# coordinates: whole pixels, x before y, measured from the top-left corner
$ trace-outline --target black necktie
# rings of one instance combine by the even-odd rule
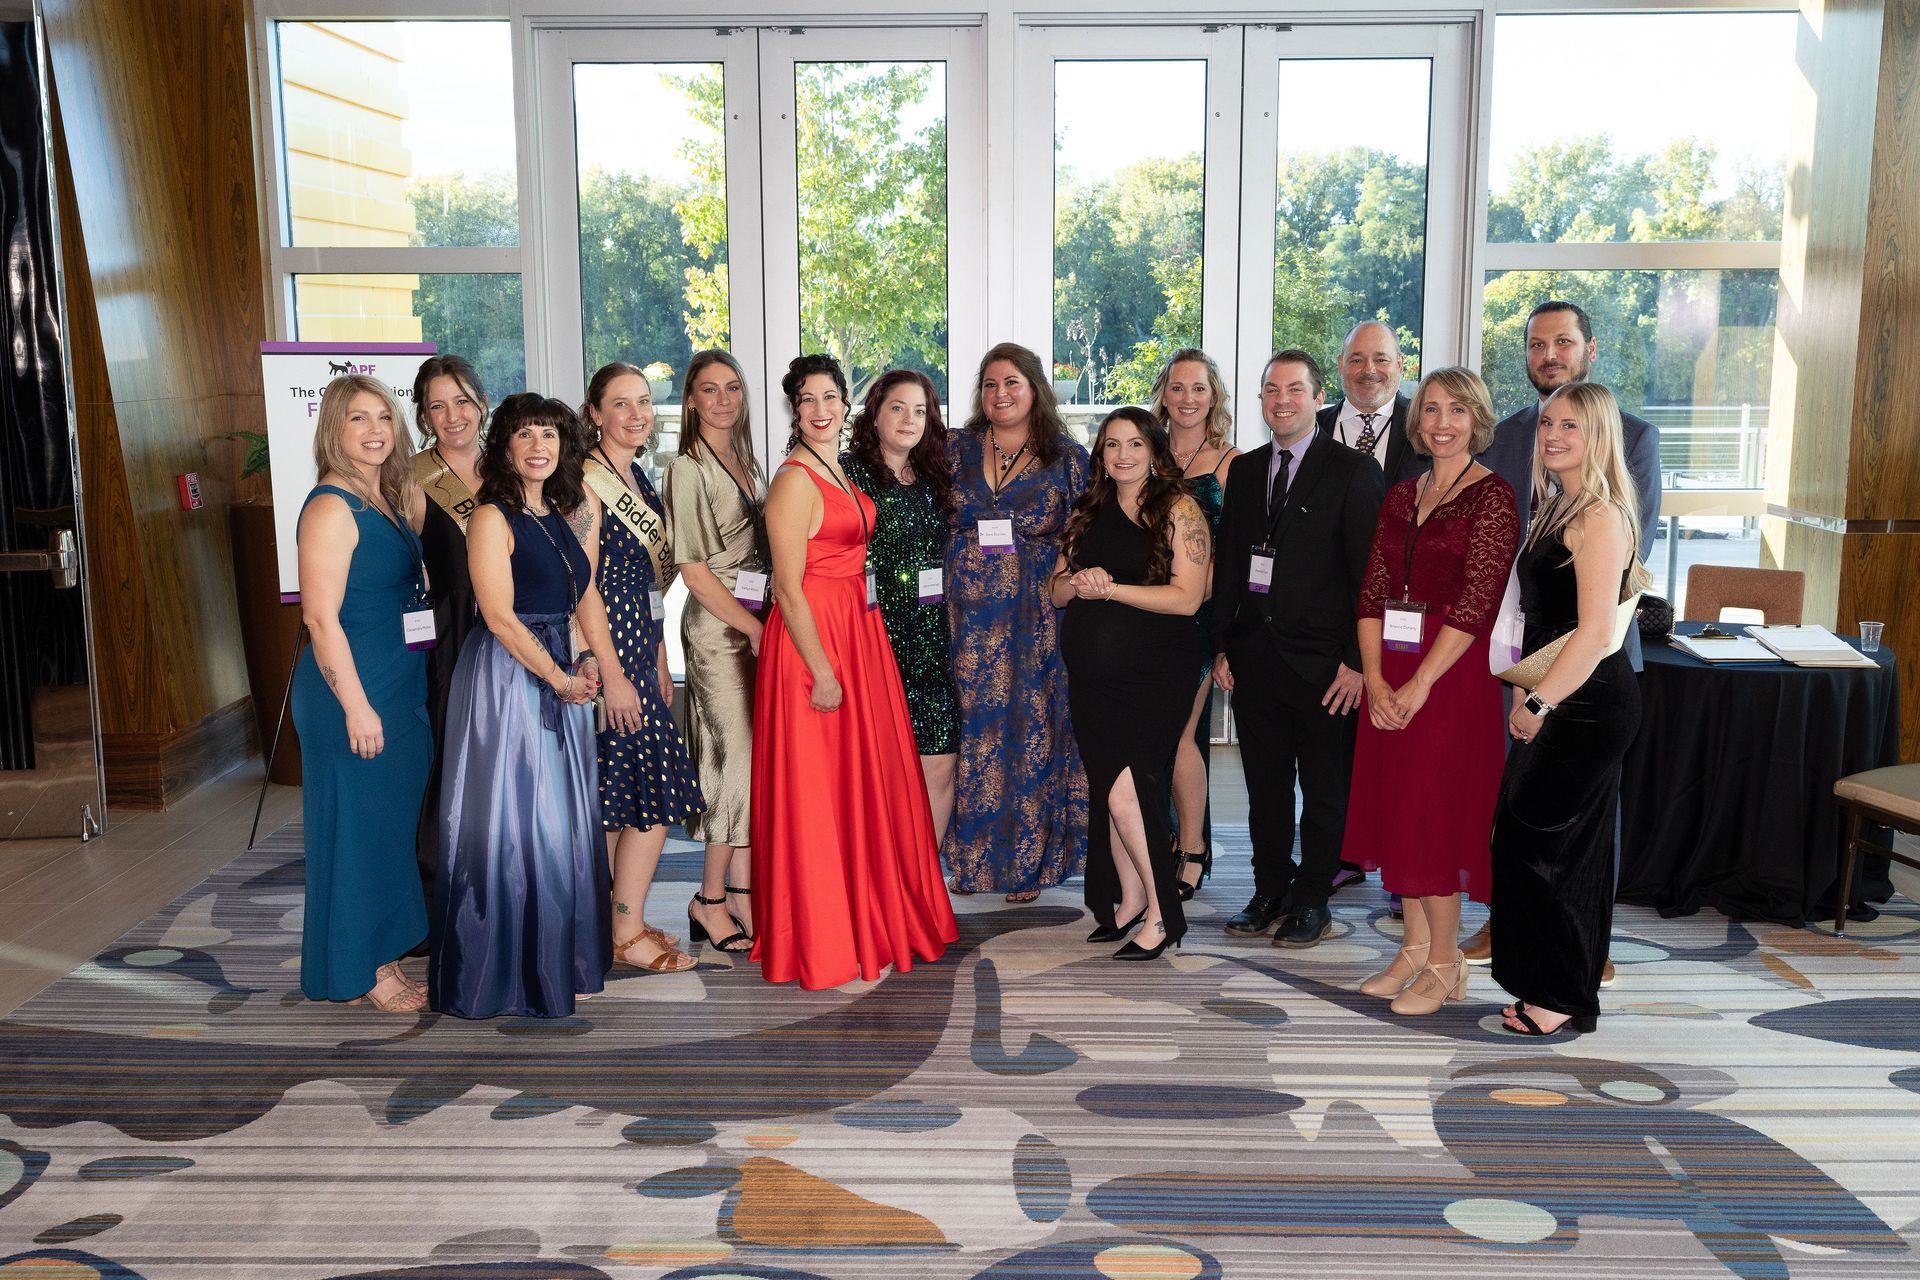
[[[1357,415],[1362,423],[1362,430],[1358,438],[1356,447],[1359,452],[1370,454],[1374,448],[1377,438],[1374,428],[1374,423],[1379,415],[1375,413],[1361,413]]]
[[[1289,472],[1292,456],[1290,450],[1280,448],[1278,452],[1279,468],[1269,493],[1268,514],[1270,519],[1279,509],[1283,503],[1289,482]]]

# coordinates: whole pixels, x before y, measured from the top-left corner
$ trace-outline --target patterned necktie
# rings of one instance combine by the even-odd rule
[[[1356,447],[1359,452],[1371,454],[1377,441],[1374,424],[1379,415],[1375,413],[1359,413],[1358,416],[1362,423],[1362,430],[1357,440]]]

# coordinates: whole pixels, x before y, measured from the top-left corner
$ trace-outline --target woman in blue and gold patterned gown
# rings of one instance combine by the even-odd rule
[[[849,447],[839,461],[850,480],[876,501],[877,517],[868,550],[868,565],[875,575],[877,601],[903,681],[914,736],[928,790],[936,838],[943,839],[953,809],[958,717],[944,600],[944,558],[954,497],[947,459],[948,436],[940,415],[936,390],[925,374],[894,369],[875,381],[852,425]]]
[[[1210,537],[1217,537],[1224,495],[1222,479],[1231,460],[1240,453],[1230,442],[1232,421],[1227,390],[1215,361],[1202,350],[1187,347],[1174,353],[1157,377],[1151,392],[1151,410],[1168,431],[1174,462],[1209,523]],[[1177,826],[1181,899],[1190,899],[1211,871],[1209,783],[1212,686],[1210,665],[1202,665],[1192,710],[1175,758],[1172,790]],[[1194,620],[1210,649],[1211,601],[1202,602]]]
[[[646,902],[670,826],[704,810],[705,804],[689,755],[669,710],[674,692],[663,637],[664,595],[675,568],[663,504],[638,461],[656,427],[649,382],[637,366],[617,361],[600,368],[590,381],[580,423],[593,441],[583,468],[589,499],[599,507],[601,538],[598,581],[617,661],[603,669],[606,717],[598,736],[600,815],[612,868],[613,955],[617,963],[653,972],[677,972],[694,967],[694,959],[676,946],[678,938],[646,923]]]
[[[954,814],[943,849],[955,892],[997,891],[1020,903],[1082,871],[1087,853],[1088,787],[1070,722],[1066,674],[1058,649],[1057,615],[1047,589],[1069,510],[1085,486],[1089,462],[1086,450],[1065,434],[1050,384],[1031,350],[1004,342],[985,354],[975,383],[972,416],[950,452],[956,505],[946,557],[946,588],[961,725]]]

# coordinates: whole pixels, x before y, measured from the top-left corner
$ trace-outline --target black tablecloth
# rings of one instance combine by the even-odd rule
[[[1801,668],[1781,663],[1712,666],[1676,647],[1652,641],[1644,647],[1642,728],[1623,765],[1621,900],[1655,906],[1665,916],[1690,914],[1710,905],[1735,918],[1759,918],[1795,925],[1831,916],[1843,823],[1831,791],[1838,777],[1899,762],[1898,677],[1893,656],[1884,646],[1875,656],[1877,669]],[[1885,859],[1864,859],[1855,879],[1854,902],[1881,901],[1891,894]],[[1701,624],[1681,623],[1677,629],[1690,634]]]

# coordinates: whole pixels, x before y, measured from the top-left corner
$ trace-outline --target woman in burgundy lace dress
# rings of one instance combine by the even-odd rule
[[[1367,714],[1359,725],[1342,859],[1382,870],[1382,884],[1405,900],[1405,943],[1389,968],[1361,984],[1367,994],[1391,997],[1397,1014],[1426,1014],[1464,996],[1466,968],[1458,947],[1459,893],[1485,903],[1490,891],[1490,832],[1504,759],[1503,699],[1488,666],[1488,637],[1503,594],[1520,534],[1514,494],[1506,482],[1472,459],[1491,442],[1495,420],[1488,391],[1477,374],[1453,367],[1427,375],[1411,404],[1406,425],[1413,448],[1433,459],[1430,473],[1395,484],[1383,504],[1359,601],[1358,635],[1367,693]]]

